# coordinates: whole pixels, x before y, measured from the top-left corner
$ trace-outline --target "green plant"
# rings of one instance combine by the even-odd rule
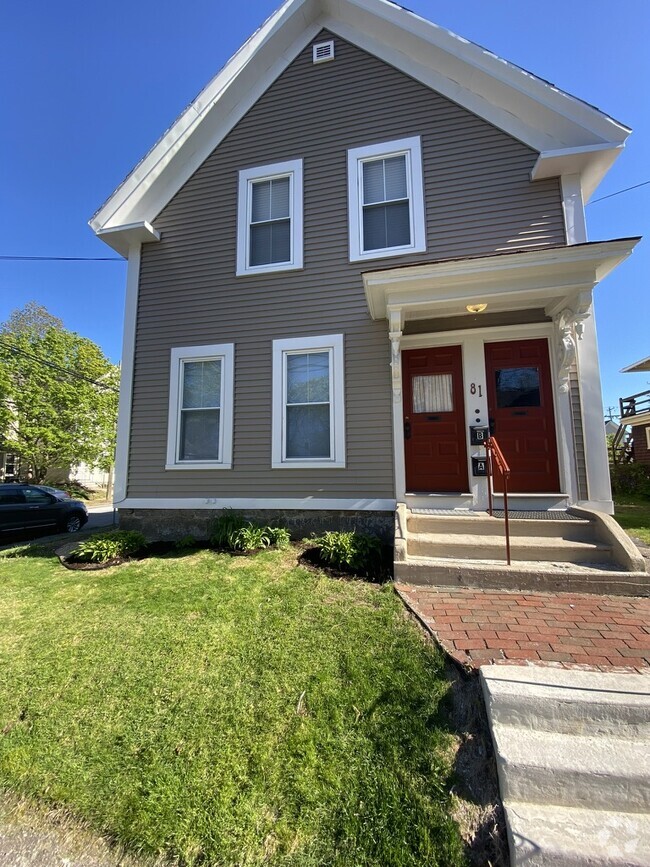
[[[209,541],[211,546],[219,549],[236,550],[235,543],[235,539],[238,532],[247,525],[245,518],[239,513],[230,509],[224,509],[217,519],[213,522],[209,536]]]
[[[234,550],[249,551],[269,547],[271,543],[269,528],[257,526],[249,521],[245,526],[239,529],[234,536],[233,544]]]
[[[189,534],[174,542],[174,546],[177,551],[182,552],[186,552],[198,547],[198,542],[195,537]]]
[[[143,534],[136,531],[128,531],[118,530],[99,535],[93,536],[79,543],[69,555],[70,559],[79,562],[92,562],[103,563],[118,558],[125,558],[139,552],[146,544],[146,540]]]
[[[360,533],[356,531],[328,531],[312,540],[320,547],[321,560],[336,568],[367,574],[377,568],[381,564],[382,548],[381,541],[378,537]]]
[[[271,544],[279,548],[285,548],[289,546],[291,539],[289,531],[283,527],[266,527],[270,538]]]

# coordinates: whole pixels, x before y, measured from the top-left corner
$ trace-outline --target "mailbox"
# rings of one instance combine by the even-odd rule
[[[490,435],[489,426],[470,425],[470,445],[485,445]]]
[[[472,472],[474,477],[483,476],[487,476],[487,456],[482,456],[472,455]]]

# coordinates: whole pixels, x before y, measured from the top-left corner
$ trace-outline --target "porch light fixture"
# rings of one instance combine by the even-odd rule
[[[470,313],[474,314],[478,314],[484,312],[488,306],[487,303],[481,303],[477,304],[471,304],[466,306],[466,310]]]

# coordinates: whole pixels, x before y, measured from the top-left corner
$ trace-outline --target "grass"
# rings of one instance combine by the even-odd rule
[[[621,495],[616,499],[615,508],[615,517],[619,524],[632,536],[641,540],[650,546],[650,500],[639,496]]]
[[[459,865],[465,863],[458,827],[450,817],[451,738],[441,723],[440,705],[448,688],[441,656],[404,616],[392,589],[355,582],[337,582],[295,567],[291,552],[266,552],[253,558],[234,558],[205,551],[182,557],[161,557],[99,572],[68,572],[42,549],[24,548],[22,556],[0,559],[3,600],[0,616],[0,784],[18,794],[65,807],[134,852],[167,855],[183,864],[384,867],[415,865]]]

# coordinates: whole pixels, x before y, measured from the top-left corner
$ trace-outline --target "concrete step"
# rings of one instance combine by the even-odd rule
[[[650,811],[650,755],[647,741],[613,737],[573,735],[519,728],[515,726],[493,725],[492,732],[495,748],[502,801],[518,801],[548,805],[559,805],[634,813],[646,813]]]
[[[511,867],[648,867],[650,863],[650,816],[636,813],[596,811],[564,806],[545,806],[520,802],[505,802],[505,806],[511,855]]]
[[[639,675],[545,668],[534,670],[517,666],[483,666],[480,671],[483,694],[488,712],[493,725],[517,726],[529,729],[581,735],[610,735],[628,739],[650,738],[650,678]]]
[[[473,515],[453,516],[446,515],[442,516],[410,512],[407,521],[408,532],[414,534],[475,534],[482,536],[492,536],[503,537],[505,532],[503,519],[479,512]],[[595,541],[594,527],[589,520],[552,518],[546,519],[531,519],[513,518],[511,515],[509,523],[511,537],[546,537],[591,542]]]
[[[468,559],[451,560],[444,558],[411,557],[406,560],[394,562],[394,575],[396,580],[411,584],[469,588],[551,592],[582,592],[609,595],[650,596],[650,575],[646,572],[629,572],[613,564],[590,564],[544,563],[529,561],[519,561],[509,566],[502,560],[497,561]]]
[[[474,559],[505,560],[505,537],[495,535],[482,535],[476,532],[457,533],[453,535],[427,532],[408,536],[407,545],[408,556],[433,557],[452,559]],[[585,542],[555,538],[531,536],[515,536],[510,539],[512,561],[565,562],[579,563],[586,562],[607,563],[611,561],[611,546],[598,542]]]

